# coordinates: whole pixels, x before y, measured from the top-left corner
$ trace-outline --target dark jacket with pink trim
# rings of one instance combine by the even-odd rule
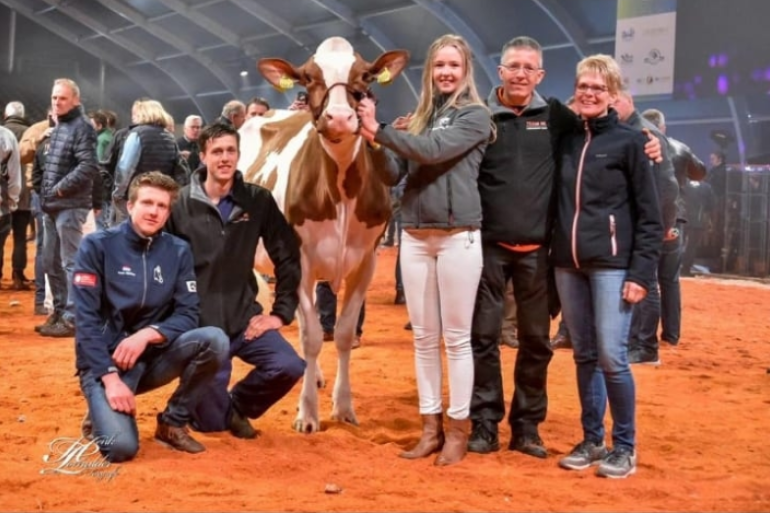
[[[616,111],[610,109],[608,116],[588,120],[580,127],[563,134],[558,143],[556,184],[557,212],[551,248],[552,261],[555,267],[628,269],[627,279],[648,289],[654,279],[664,232],[653,173],[644,149],[647,138],[641,132],[619,123]]]

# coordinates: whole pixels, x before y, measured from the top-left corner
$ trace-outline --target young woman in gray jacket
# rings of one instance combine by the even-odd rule
[[[366,98],[359,106],[363,135],[375,146],[380,145],[390,151],[373,151],[383,159],[375,167],[379,177],[388,185],[395,185],[406,175],[401,211],[403,230],[400,262],[408,310],[414,333],[415,359],[420,411],[423,421],[422,437],[414,448],[401,454],[404,458],[422,458],[440,450],[435,465],[455,464],[465,457],[469,427],[469,411],[474,373],[470,334],[476,292],[482,268],[482,252],[480,239],[481,207],[477,184],[478,169],[485,149],[492,135],[490,113],[479,96],[474,82],[471,52],[466,41],[458,35],[444,35],[433,42],[428,51],[422,78],[422,90],[416,111],[405,130],[376,122],[375,103]],[[442,395],[442,369],[440,342],[442,335],[447,353],[449,383],[448,428],[444,438]]]

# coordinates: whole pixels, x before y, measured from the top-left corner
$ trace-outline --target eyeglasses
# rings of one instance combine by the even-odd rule
[[[515,65],[509,66],[501,64],[500,66],[509,72],[514,73],[523,72],[526,76],[530,76],[538,71],[539,71],[543,68],[534,68],[529,66],[525,66]]]
[[[599,95],[600,94],[608,91],[608,88],[605,86],[594,85],[584,84],[579,84],[576,86],[576,90],[581,93],[588,93],[589,91],[595,95]]]

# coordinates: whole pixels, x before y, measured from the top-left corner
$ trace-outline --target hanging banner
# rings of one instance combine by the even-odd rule
[[[615,57],[622,70],[625,85],[635,97],[650,99],[644,97],[671,97],[674,89],[674,72],[676,29],[676,0],[618,0],[616,35]]]

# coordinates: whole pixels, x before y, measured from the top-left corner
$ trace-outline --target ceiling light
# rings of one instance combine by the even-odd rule
[[[249,73],[248,72],[247,70],[243,70],[240,72],[240,76],[243,77],[247,77]]]

